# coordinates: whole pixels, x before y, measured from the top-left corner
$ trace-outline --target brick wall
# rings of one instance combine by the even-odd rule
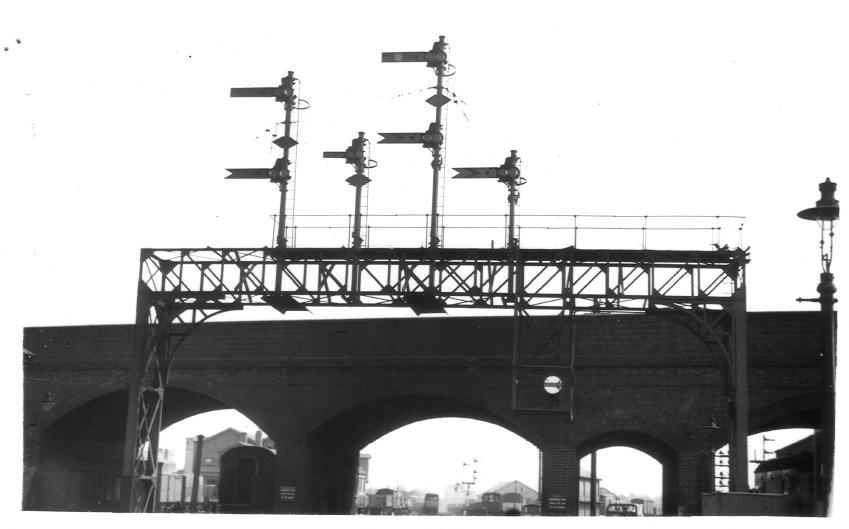
[[[235,408],[248,416],[275,440],[278,450],[278,468],[302,493],[297,502],[283,506],[291,512],[310,512],[318,500],[310,497],[310,481],[291,473],[311,472],[308,462],[284,460],[318,450],[309,444],[318,430],[342,440],[332,450],[345,454],[406,423],[447,414],[480,419],[502,425],[544,449],[543,494],[565,495],[565,511],[571,515],[577,501],[577,448],[612,432],[636,432],[679,454],[680,478],[673,480],[683,503],[689,505],[703,480],[701,466],[690,455],[709,441],[700,433],[708,417],[725,420],[724,379],[718,358],[684,327],[663,317],[636,315],[580,316],[576,325],[574,423],[563,417],[513,415],[511,405],[512,319],[496,317],[210,323],[200,326],[179,350],[171,378],[171,398],[165,408],[190,415],[221,406]],[[113,398],[121,410],[122,372],[129,362],[132,326],[87,326],[25,329],[23,346],[34,354],[24,372],[25,458],[36,463],[40,436],[74,410],[85,410],[92,398]],[[764,408],[776,414],[769,421],[780,421],[787,400],[797,403],[796,420],[804,420],[813,403],[805,397],[818,390],[816,360],[818,346],[817,313],[749,313],[748,320],[750,391],[753,428],[767,424]],[[525,328],[522,350],[531,353],[547,341]],[[533,321],[545,334],[561,324],[557,320],[540,318]],[[567,352],[571,330],[552,341]],[[91,420],[114,423],[117,412]],[[54,404],[47,410],[41,405],[48,391]],[[281,439],[298,449],[280,445]]]

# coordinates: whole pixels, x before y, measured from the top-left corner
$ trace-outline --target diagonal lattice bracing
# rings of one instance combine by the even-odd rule
[[[658,305],[719,306],[732,299],[741,287],[746,254],[743,250],[687,251],[544,249],[529,250],[473,249],[213,249],[149,250],[144,253],[141,280],[154,295],[176,303],[264,305],[263,295],[283,294],[302,306],[404,306],[406,295],[430,295],[446,308],[510,308],[517,302],[530,309],[561,309],[574,303],[578,311],[621,310],[648,310]]]

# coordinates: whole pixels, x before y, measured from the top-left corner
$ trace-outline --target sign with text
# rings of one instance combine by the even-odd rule
[[[549,510],[558,511],[565,511],[567,503],[566,497],[561,495],[551,495],[548,499],[548,506]]]
[[[297,487],[289,486],[280,486],[278,492],[278,500],[286,502],[291,502],[296,501],[296,495]]]

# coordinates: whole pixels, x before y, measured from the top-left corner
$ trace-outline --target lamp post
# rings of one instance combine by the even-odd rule
[[[817,516],[828,516],[833,472],[835,431],[835,395],[836,325],[834,307],[836,290],[831,271],[834,229],[839,217],[839,202],[834,197],[836,185],[827,178],[819,187],[822,196],[815,206],[799,212],[798,216],[803,219],[816,221],[821,229],[820,250],[822,269],[818,288],[819,298],[796,300],[819,302],[821,315],[820,326],[821,337],[820,372],[823,395],[821,430],[815,438],[815,456],[813,472]]]

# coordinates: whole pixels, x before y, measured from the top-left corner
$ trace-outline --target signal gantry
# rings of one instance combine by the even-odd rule
[[[297,106],[292,70],[276,88],[232,88],[231,97],[272,97],[285,105],[285,134],[273,142],[284,151],[271,168],[228,169],[232,179],[267,179],[280,187],[281,196],[276,248],[223,248],[141,249],[137,300],[135,337],[128,387],[127,421],[123,462],[121,503],[127,511],[152,511],[155,504],[159,430],[169,371],[177,349],[190,332],[214,315],[251,306],[270,306],[283,313],[315,306],[363,307],[367,306],[408,307],[418,314],[444,313],[446,308],[514,309],[512,383],[514,413],[557,413],[572,422],[575,345],[575,316],[580,312],[655,312],[681,317],[719,358],[726,373],[726,397],[729,404],[732,489],[747,489],[745,447],[748,422],[745,267],[749,250],[673,251],[577,249],[577,243],[567,248],[520,248],[515,231],[515,209],[519,198],[518,187],[525,183],[516,149],[498,167],[456,168],[456,178],[493,178],[508,186],[509,227],[507,248],[442,248],[438,234],[438,199],[444,140],[441,109],[451,99],[444,94],[443,78],[450,75],[445,37],[441,35],[428,52],[383,52],[381,62],[423,62],[437,74],[436,94],[425,100],[435,108],[435,117],[424,132],[382,133],[381,143],[420,144],[432,152],[433,185],[428,248],[364,248],[362,235],[362,189],[370,180],[365,171],[377,165],[366,154],[367,139],[361,131],[345,151],[325,151],[324,158],[342,158],[356,169],[347,180],[356,190],[352,248],[290,248],[286,236],[286,199],[288,184],[292,179],[290,150],[299,144],[291,135],[292,112],[309,106]],[[556,345],[563,336],[543,336],[528,316],[531,310],[555,311],[558,317],[571,322],[569,352],[563,355]],[[530,346],[522,345],[529,337],[536,341]]]

